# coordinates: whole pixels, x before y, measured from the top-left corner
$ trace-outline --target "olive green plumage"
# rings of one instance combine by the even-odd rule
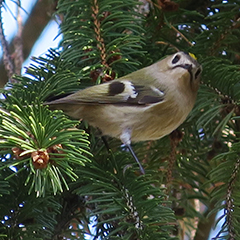
[[[182,52],[177,52],[176,54],[169,56],[162,60],[148,67],[139,70],[118,79],[98,85],[93,86],[77,92],[66,97],[47,103],[53,109],[61,109],[67,113],[71,117],[88,121],[90,125],[97,127],[102,131],[103,135],[107,135],[121,139],[126,144],[130,144],[131,141],[141,141],[157,139],[162,137],[168,134],[179,126],[186,118],[194,105],[199,84],[199,79],[201,71],[201,67],[194,58],[187,54]]]

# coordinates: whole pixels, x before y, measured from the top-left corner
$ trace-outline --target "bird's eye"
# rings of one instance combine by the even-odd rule
[[[200,75],[201,71],[200,67],[195,74],[195,79]]]
[[[177,55],[173,58],[172,63],[173,64],[177,63],[180,59],[180,57],[181,56]]]

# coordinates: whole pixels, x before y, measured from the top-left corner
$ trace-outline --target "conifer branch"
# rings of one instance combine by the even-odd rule
[[[167,181],[166,179],[167,186],[170,185],[171,185],[172,179],[172,174],[176,160],[176,156],[177,154],[176,150],[179,143],[182,139],[182,135],[181,131],[177,130],[175,130],[170,134],[171,148],[171,152],[169,157],[169,161],[167,171]]]
[[[222,45],[226,45],[226,43],[224,43],[224,40],[226,40],[228,36],[228,35],[232,35],[234,30],[234,29],[239,28],[239,23],[240,19],[239,18],[235,21],[232,21],[234,22],[230,25],[231,26],[225,25],[226,27],[225,31],[222,31],[218,38],[214,41],[213,40],[213,44],[210,49],[210,55],[216,55],[214,54],[218,53],[219,49]]]
[[[101,35],[101,23],[98,18],[99,10],[98,0],[94,0],[92,7],[93,14],[92,14],[94,26],[94,30],[96,34],[95,36],[96,36],[97,43],[97,47],[100,51],[101,63],[108,68],[108,65],[106,61],[106,50],[104,40]]]
[[[228,184],[227,190],[226,203],[226,207],[225,211],[229,234],[230,238],[228,239],[232,240],[235,240],[236,238],[233,221],[234,221],[232,214],[234,210],[234,200],[232,196],[235,183],[239,171],[240,163],[240,159],[238,159],[236,163],[232,172],[230,180]]]
[[[160,44],[169,46],[173,48],[174,50],[179,51],[180,51],[177,47],[169,43],[162,41],[157,41],[156,44]]]
[[[142,229],[143,229],[143,223],[141,222],[139,214],[135,206],[133,201],[133,197],[130,194],[127,188],[123,188],[123,194],[126,200],[126,204],[128,208],[129,214],[128,219],[127,221],[136,223],[135,224],[135,228]]]
[[[168,26],[172,29],[184,39],[188,44],[189,45],[192,47],[194,45],[186,38],[188,37],[185,37],[183,33],[182,33],[171,24],[167,23]]]

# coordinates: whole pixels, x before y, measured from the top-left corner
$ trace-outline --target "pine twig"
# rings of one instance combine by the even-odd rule
[[[233,240],[236,239],[235,236],[234,226],[233,225],[232,212],[234,208],[234,201],[232,197],[233,189],[236,178],[239,171],[240,164],[240,160],[239,158],[235,164],[230,180],[228,184],[226,200],[226,207],[225,211],[227,224],[228,226],[229,236],[230,236],[229,240]]]
[[[183,34],[172,25],[168,23],[166,24],[171,28],[178,34],[192,47],[193,45]]]
[[[156,44],[160,44],[169,46],[176,50],[176,51],[180,51],[179,48],[178,48],[175,46],[169,43],[162,41],[157,41]]]
[[[108,69],[108,65],[106,61],[106,50],[104,41],[101,35],[101,24],[98,18],[99,11],[98,0],[94,0],[94,2],[92,8],[93,13],[92,16],[94,20],[94,30],[96,34],[96,39],[98,43],[97,46],[100,51],[101,61],[102,65],[106,66]]]
[[[171,148],[171,152],[170,154],[168,167],[167,172],[167,186],[169,186],[172,181],[172,174],[176,160],[176,156],[177,154],[176,150],[179,143],[182,139],[183,136],[181,131],[177,130],[175,130],[170,134]]]
[[[129,192],[127,188],[123,188],[123,193],[125,197],[126,201],[126,204],[128,208],[129,214],[128,219],[129,217],[128,221],[134,221],[135,223],[135,228],[140,229],[142,229],[143,228],[141,220],[138,212],[135,205],[134,206],[133,198]]]

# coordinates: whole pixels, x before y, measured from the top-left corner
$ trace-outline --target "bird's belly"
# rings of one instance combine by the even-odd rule
[[[82,111],[83,115],[83,119],[87,120],[89,124],[98,128],[101,130],[103,135],[107,135],[112,137],[119,138],[123,132],[127,130],[130,131],[131,137],[131,141],[136,142],[140,141],[153,140],[158,139],[170,133],[174,130],[184,121],[187,116],[189,112],[183,111],[181,109],[177,109],[174,105],[172,110],[167,103],[165,108],[165,105],[163,104],[159,109],[156,105],[156,109],[153,107],[124,107],[113,105],[92,106],[91,108],[87,107],[86,110]]]
[[[174,114],[174,118],[172,115],[169,115],[173,113],[166,113],[163,115],[159,116],[153,115],[143,122],[140,121],[139,125],[133,128],[131,139],[134,142],[150,140],[154,140],[159,139],[169,134],[174,130],[184,121],[186,117],[181,114]]]

